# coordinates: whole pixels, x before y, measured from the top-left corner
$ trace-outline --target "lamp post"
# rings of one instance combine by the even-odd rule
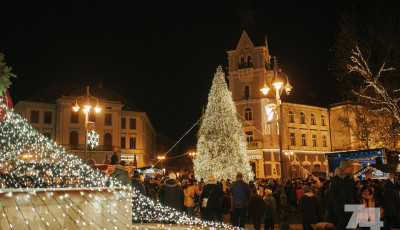
[[[194,172],[194,163],[193,163],[195,155],[197,155],[197,153],[195,152],[189,152],[190,157],[191,155],[192,161],[192,166]]]
[[[288,77],[279,70],[278,69],[277,59],[278,58],[274,57],[274,66],[273,75],[274,77],[272,83],[275,89],[275,94],[277,113],[277,118],[278,116],[277,123],[278,129],[279,147],[280,167],[281,175],[280,179],[281,185],[281,193],[280,197],[281,211],[282,218],[279,220],[284,222],[280,224],[280,229],[288,229],[288,225],[286,217],[288,213],[286,209],[287,209],[287,197],[284,188],[284,179],[286,175],[284,175],[285,170],[283,157],[282,144],[282,105],[281,101],[280,96],[284,88],[288,96],[293,88],[289,82]],[[267,95],[270,89],[266,83],[266,76],[264,76],[264,86],[259,90],[265,95]],[[286,79],[286,84],[284,84]],[[284,79],[281,77],[284,76]]]
[[[157,157],[161,162],[161,168],[163,168],[163,161],[165,158],[165,156],[159,156]]]
[[[291,180],[292,178],[292,174],[291,159],[293,158],[291,158],[294,154],[294,152],[289,150],[289,144],[288,146],[288,150],[289,151],[285,152],[286,157],[287,155],[289,159],[289,176]]]
[[[80,108],[79,103],[78,105],[78,100],[82,99],[85,101],[84,104],[83,109],[82,109],[85,115],[85,157],[84,159],[86,164],[87,162],[87,147],[88,135],[88,131],[89,115],[92,109],[97,113],[98,113],[102,110],[101,109],[98,105],[98,99],[95,97],[90,95],[89,92],[89,86],[86,86],[86,94],[82,96],[79,96],[76,100],[75,106],[72,107],[72,108],[74,112],[78,112]],[[95,101],[94,100],[96,101],[96,106],[93,108],[91,101]]]

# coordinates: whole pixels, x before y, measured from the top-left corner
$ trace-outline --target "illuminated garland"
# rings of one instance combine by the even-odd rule
[[[48,229],[55,225],[59,227],[62,223],[56,218],[56,214],[46,205],[46,200],[50,199],[56,201],[63,217],[68,218],[79,228],[83,228],[92,226],[98,228],[100,227],[74,200],[68,197],[68,193],[77,190],[90,190],[90,192],[80,191],[81,196],[86,199],[85,203],[89,206],[117,230],[121,224],[117,219],[122,215],[128,219],[132,218],[133,222],[139,223],[148,222],[155,222],[165,224],[171,224],[196,225],[203,229],[208,228],[212,229],[219,228],[234,228],[230,225],[216,222],[203,221],[198,218],[190,217],[172,208],[163,206],[159,202],[152,200],[129,187],[123,187],[120,192],[110,190],[106,185],[112,188],[121,187],[119,182],[107,177],[102,173],[93,169],[38,132],[22,118],[0,102],[0,150],[0,160],[1,180],[6,181],[0,189],[0,193],[7,193],[10,197],[14,197],[14,192],[29,194],[23,198],[32,204],[32,211],[38,215],[44,228]],[[99,204],[94,205],[91,192],[105,190],[112,193],[118,202],[112,203],[105,197],[94,197],[96,200],[106,202],[106,206]],[[38,196],[42,203],[41,212],[36,208],[31,196]],[[10,219],[6,212],[2,211],[0,218],[5,218],[9,228],[14,229]],[[31,223],[24,216],[17,202],[15,202],[16,211],[21,211],[22,219],[29,228]],[[120,206],[116,204],[123,201],[132,202],[132,206]],[[44,190],[47,195],[42,197],[37,194]],[[5,210],[1,198],[0,200],[0,209]],[[55,196],[64,190],[66,195]],[[59,203],[58,199],[65,201],[67,205]],[[126,194],[121,196],[121,191]],[[109,207],[115,207],[114,211]]]
[[[88,136],[87,143],[90,147],[92,149],[98,146],[99,144],[99,134],[96,133],[95,130],[91,130],[93,131],[88,132]]]

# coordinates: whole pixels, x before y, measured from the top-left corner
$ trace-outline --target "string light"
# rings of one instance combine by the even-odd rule
[[[232,99],[231,93],[228,89],[225,79],[225,75],[220,65],[216,71],[210,92],[208,98],[208,102],[203,120],[199,132],[199,137],[197,145],[197,150],[198,154],[194,162],[194,167],[195,177],[199,180],[202,178],[206,178],[211,174],[215,175],[216,180],[227,179],[235,180],[237,172],[242,172],[244,181],[249,181],[254,177],[246,154],[247,144],[246,137],[242,127],[242,123],[238,119],[236,115],[236,108]]]

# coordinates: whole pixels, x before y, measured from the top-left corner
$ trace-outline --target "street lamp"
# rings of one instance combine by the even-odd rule
[[[157,157],[160,161],[161,159],[161,168],[163,168],[163,163],[162,163],[165,158],[165,156],[159,156]]]
[[[286,175],[284,175],[284,164],[282,148],[282,105],[281,101],[280,96],[284,89],[287,95],[290,94],[293,87],[290,85],[288,77],[279,70],[278,69],[277,59],[278,58],[274,57],[274,69],[273,74],[274,77],[272,83],[275,89],[275,94],[277,113],[277,124],[278,128],[279,146],[280,166],[281,176],[280,180],[281,184],[281,193],[280,197],[282,209],[287,205],[287,199],[286,194],[284,188],[284,179]],[[270,90],[266,83],[266,76],[264,76],[264,86],[259,90],[266,96]],[[284,229],[288,227],[288,224],[284,213],[288,213],[285,211],[282,212],[283,218],[280,220],[285,222],[281,225],[281,229]],[[286,85],[285,83],[286,80]]]
[[[83,107],[82,111],[84,112],[85,116],[85,163],[87,163],[87,152],[88,132],[88,122],[89,124],[88,118],[92,108],[96,113],[98,113],[102,110],[101,109],[98,105],[98,99],[95,97],[90,95],[89,92],[89,86],[87,86],[86,89],[86,94],[82,96],[80,96],[76,98],[76,102],[74,106],[72,108],[74,112],[78,112],[81,107],[79,106],[78,101],[78,100],[82,99],[85,101]],[[93,108],[92,103],[94,101],[96,101],[96,104],[94,108]]]
[[[291,163],[291,159],[294,159],[293,154],[294,156],[294,152],[290,150],[289,149],[289,145],[288,147],[288,151],[285,152],[285,154],[289,159],[289,175],[291,180],[292,178],[292,170]]]
[[[197,155],[197,153],[195,152],[189,152],[189,154],[192,158],[192,162],[193,160],[195,155]]]

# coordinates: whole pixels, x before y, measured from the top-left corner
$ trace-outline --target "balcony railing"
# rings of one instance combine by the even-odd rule
[[[105,145],[101,145],[97,146],[94,148],[92,150],[88,144],[88,151],[114,151],[114,146]],[[83,144],[65,144],[63,145],[62,145],[65,149],[70,150],[85,150],[85,145]]]
[[[254,149],[261,148],[262,146],[262,141],[260,140],[256,140],[254,141],[248,141],[247,144],[247,149]]]

